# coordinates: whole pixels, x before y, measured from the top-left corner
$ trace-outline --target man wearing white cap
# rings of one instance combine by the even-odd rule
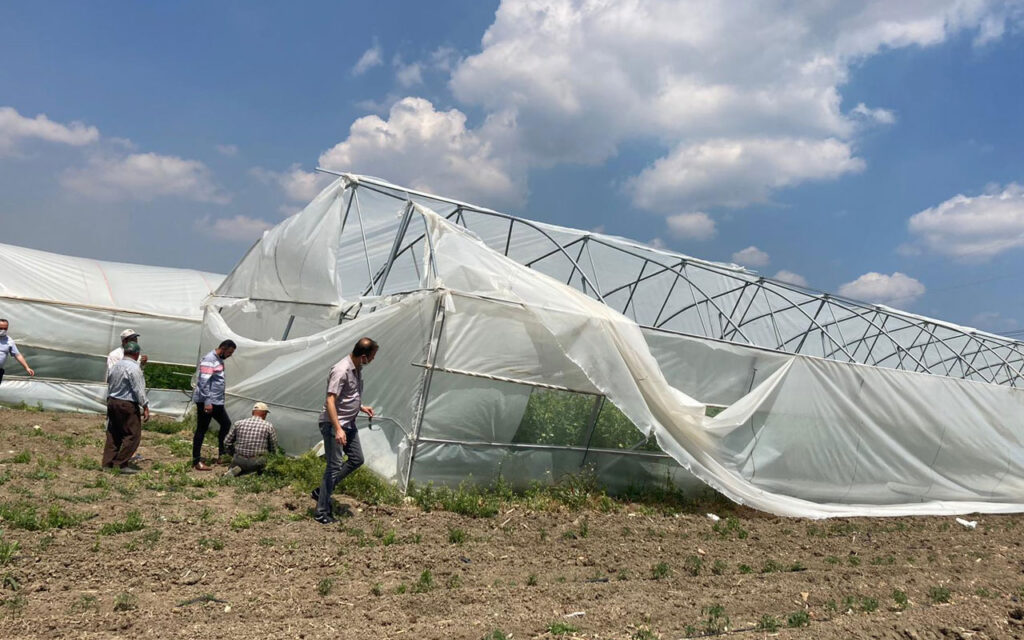
[[[225,475],[234,476],[252,472],[262,472],[267,463],[267,453],[278,450],[277,434],[273,426],[266,418],[269,411],[269,406],[262,402],[256,402],[253,407],[252,416],[238,421],[231,427],[224,441],[226,449],[233,453],[232,465]]]
[[[113,365],[124,358],[124,346],[129,342],[138,342],[140,334],[132,329],[126,329],[120,333],[121,342],[121,346],[113,350],[108,354],[106,367],[108,373]],[[148,361],[148,355],[141,355],[138,361],[139,367],[144,367]]]

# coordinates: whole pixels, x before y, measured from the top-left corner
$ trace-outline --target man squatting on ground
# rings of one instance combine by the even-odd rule
[[[4,367],[8,356],[13,356],[22,366],[29,376],[34,376],[35,372],[29,366],[23,355],[18,350],[14,340],[7,335],[9,324],[8,319],[0,319],[0,383],[2,383],[4,372]]]
[[[138,343],[140,337],[139,333],[132,329],[126,329],[120,333],[121,346],[111,351],[107,357],[107,371],[109,372],[113,365],[124,358],[124,346],[129,342],[134,342]],[[138,361],[140,367],[145,367],[148,361],[148,355],[141,354]]]
[[[272,424],[266,418],[270,408],[264,402],[255,402],[251,417],[237,421],[231,428],[225,439],[225,445],[228,451],[234,453],[231,465],[225,476],[236,476],[252,472],[261,473],[267,465],[267,453],[278,450],[277,434]]]
[[[113,365],[107,375],[108,392],[107,403],[108,428],[102,463],[103,468],[119,467],[123,473],[137,473],[140,469],[130,462],[140,443],[142,426],[140,420],[148,421],[150,414],[145,389],[145,379],[137,361],[140,351],[139,345],[134,342],[129,342],[124,345],[124,358]]]
[[[361,410],[372,419],[374,412],[372,407],[360,405],[363,383],[361,369],[373,361],[380,345],[368,337],[363,337],[356,344],[351,353],[333,366],[329,373],[325,405],[319,417],[319,427],[324,440],[324,451],[327,464],[320,487],[310,494],[317,503],[314,519],[321,524],[329,524],[335,521],[331,511],[331,495],[336,485],[363,464],[364,459],[359,441],[355,420]],[[343,464],[343,452],[347,457]]]
[[[218,347],[204,356],[198,365],[198,380],[193,395],[193,400],[196,404],[197,416],[197,425],[193,441],[192,454],[192,465],[195,470],[204,471],[212,469],[201,462],[201,448],[212,418],[216,420],[220,427],[218,434],[218,456],[225,456],[225,439],[231,426],[231,422],[225,410],[225,391],[224,360],[229,359],[236,349],[236,344],[231,340],[224,340]]]

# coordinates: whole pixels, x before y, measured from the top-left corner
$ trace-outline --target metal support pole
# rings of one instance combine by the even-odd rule
[[[444,292],[439,292],[435,308],[434,321],[430,337],[426,362],[427,366],[423,374],[419,396],[416,401],[411,428],[409,461],[406,470],[400,489],[404,494],[408,489],[420,436],[425,409],[429,394],[434,368],[439,351],[445,317],[445,311],[443,301]]]

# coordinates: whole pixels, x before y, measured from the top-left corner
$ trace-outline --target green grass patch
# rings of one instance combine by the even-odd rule
[[[929,600],[934,604],[948,603],[951,598],[951,593],[948,588],[939,586],[933,586],[928,589],[927,595]]]
[[[317,588],[317,592],[321,597],[325,597],[329,595],[334,585],[333,579],[329,578],[324,578],[318,583]]]
[[[802,610],[791,613],[787,616],[787,626],[791,628],[796,628],[809,626],[810,622],[810,617],[808,612]]]
[[[28,464],[31,460],[31,453],[28,451],[22,451],[12,457],[4,459],[0,462],[6,463],[21,464]]]
[[[666,578],[671,572],[669,565],[664,562],[660,562],[653,566],[651,571],[652,579],[659,580]]]
[[[124,592],[115,596],[113,610],[116,612],[130,611],[138,609],[138,600],[136,596],[132,594]]]
[[[0,530],[0,566],[5,566],[10,563],[17,553],[19,549],[19,544],[15,541],[10,542],[3,539],[3,532]]]
[[[556,621],[549,624],[546,629],[549,634],[556,635],[567,635],[577,633],[581,630],[577,627],[568,623],[560,621]]]
[[[104,524],[99,531],[99,535],[114,535],[138,531],[145,527],[142,517],[138,511],[134,510],[127,513],[125,519]]]
[[[36,506],[25,502],[16,502],[14,503],[0,503],[0,519],[13,528],[35,531],[46,530],[56,528],[69,528],[75,526],[94,515],[72,514],[56,505],[51,505],[45,514],[39,515]]]
[[[250,528],[256,522],[262,522],[268,520],[272,508],[264,506],[258,512],[251,514],[239,513],[231,520],[230,525],[233,530],[237,531]]]
[[[413,593],[425,593],[431,591],[435,587],[432,574],[429,569],[425,569],[420,575],[417,581],[412,588]]]

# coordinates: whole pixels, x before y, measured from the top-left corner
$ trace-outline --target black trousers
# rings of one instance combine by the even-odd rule
[[[197,425],[193,441],[192,456],[192,462],[193,466],[200,462],[202,445],[209,427],[212,420],[216,420],[220,427],[218,434],[218,455],[222,456],[226,453],[224,443],[231,426],[231,422],[225,409],[224,405],[213,405],[212,413],[206,413],[204,403],[197,403]]]
[[[2,384],[2,382],[4,374],[4,369],[2,368],[0,368],[0,384]]]

